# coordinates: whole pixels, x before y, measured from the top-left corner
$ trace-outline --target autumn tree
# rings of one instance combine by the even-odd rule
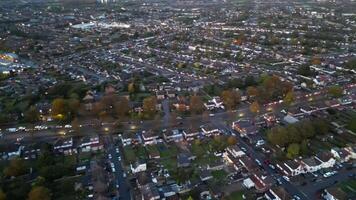
[[[123,120],[129,113],[130,109],[129,100],[126,98],[122,97],[122,99],[121,97],[117,103],[116,101],[115,108],[117,117],[119,120]]]
[[[249,108],[252,113],[257,114],[259,111],[260,113],[260,106],[258,102],[256,101],[254,101],[250,106]]]
[[[258,89],[256,87],[250,86],[248,88],[247,86],[247,91],[246,91],[248,96],[250,97],[248,98],[252,98],[257,96],[258,94]]]
[[[204,104],[200,96],[194,95],[190,97],[190,110],[192,114],[199,114],[203,112],[204,110]]]
[[[233,136],[229,136],[227,140],[228,145],[232,146],[233,145],[237,144],[237,138]]]
[[[78,135],[81,134],[81,129],[80,124],[78,118],[74,118],[74,119],[71,123],[73,129]]]
[[[6,200],[6,196],[5,191],[4,193],[2,189],[0,189],[0,200]]]
[[[283,100],[284,104],[288,106],[292,104],[295,100],[295,96],[293,91],[289,91],[291,92],[288,92],[285,96]]]
[[[51,198],[50,190],[48,188],[41,186],[36,187],[32,188],[33,189],[29,192],[28,196],[28,200],[50,200]]]
[[[58,98],[53,100],[51,109],[51,113],[53,116],[57,116],[59,118],[63,118],[59,116],[65,116],[63,115],[67,114],[67,108],[65,100],[62,98]]]
[[[321,59],[318,57],[313,57],[311,61],[311,64],[314,65],[320,65],[321,63]]]
[[[129,83],[128,86],[128,92],[131,94],[135,93],[135,86],[133,82],[131,83]]]
[[[9,166],[4,169],[4,175],[7,177],[16,177],[25,174],[27,172],[27,168],[23,160],[18,158],[11,160]]]
[[[226,90],[221,93],[221,98],[223,102],[227,109],[228,110],[232,110],[240,103],[241,97],[239,93],[237,91],[233,90]]]
[[[148,116],[149,118],[154,116],[156,112],[157,100],[155,96],[150,96],[152,97],[148,97],[143,100],[143,111],[147,118]]]

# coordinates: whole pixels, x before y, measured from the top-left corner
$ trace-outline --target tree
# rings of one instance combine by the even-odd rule
[[[250,106],[249,108],[252,113],[257,114],[260,110],[260,106],[258,102],[256,101],[254,101]]]
[[[345,65],[346,67],[347,68],[352,70],[356,70],[356,58],[351,58],[351,59],[347,61]]]
[[[247,94],[249,97],[250,98],[256,97],[258,94],[258,89],[256,87],[250,86],[248,87],[247,88]]]
[[[28,200],[50,200],[51,198],[50,190],[44,187],[40,186],[38,187],[36,187],[32,188],[32,189],[28,195]]]
[[[312,65],[320,65],[321,63],[321,59],[318,57],[313,57],[311,61]]]
[[[131,94],[135,93],[135,86],[133,82],[131,83],[129,83],[128,86],[128,92]]]
[[[286,129],[282,127],[275,127],[273,128],[267,132],[267,137],[270,142],[275,145],[284,146],[287,144],[288,144],[289,141]]]
[[[25,174],[27,171],[27,167],[25,165],[24,161],[21,159],[17,158],[12,160],[11,159],[9,166],[4,169],[4,175],[7,177],[16,177]]]
[[[199,114],[203,112],[204,108],[204,104],[200,96],[195,95],[190,97],[190,110],[192,114]]]
[[[237,144],[237,140],[236,137],[232,136],[229,136],[227,140],[228,145],[232,146],[233,145]]]
[[[153,117],[156,112],[156,110],[157,100],[155,96],[150,96],[152,97],[148,97],[143,100],[143,110],[144,114],[148,117]]]
[[[121,97],[123,98],[120,98],[118,102],[115,105],[116,114],[119,119],[120,120],[121,120],[126,117],[129,113],[130,109],[129,100],[127,98]]]
[[[68,100],[67,99],[67,103],[70,114],[71,112],[72,117],[76,115],[77,114],[80,107],[80,101],[77,99],[72,98]]]
[[[295,96],[293,91],[289,91],[291,92],[288,92],[285,96],[283,100],[284,104],[288,106],[292,104],[295,100]]]
[[[328,94],[333,97],[336,98],[338,98],[342,96],[343,95],[343,91],[342,87],[341,87],[337,85],[333,85],[335,86],[330,86],[328,89]]]
[[[65,100],[61,98],[56,98],[58,99],[54,99],[52,103],[51,114],[56,117],[60,119],[63,119],[63,117],[66,113],[67,112]]]
[[[221,97],[224,104],[228,110],[232,110],[240,103],[241,97],[239,93],[237,91],[233,90],[226,90],[222,92]]]
[[[6,200],[6,194],[2,191],[4,190],[0,189],[0,200]]]
[[[299,144],[295,143],[293,143],[289,145],[287,151],[287,157],[290,159],[292,159],[298,156],[300,152],[300,148]]]
[[[80,125],[78,118],[75,118],[72,122],[71,124],[73,129],[78,135],[81,134],[81,130]]]
[[[303,76],[309,77],[313,75],[314,74],[310,67],[307,65],[303,65],[299,67],[297,73]]]
[[[40,114],[38,110],[35,106],[30,106],[30,108],[24,113],[24,117],[25,121],[33,124],[34,123],[38,122],[40,119]]]
[[[353,114],[351,118],[347,124],[346,128],[352,131],[352,132],[356,132],[356,114]]]

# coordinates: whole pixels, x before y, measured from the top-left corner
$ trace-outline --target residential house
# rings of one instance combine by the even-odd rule
[[[141,192],[142,196],[141,196],[142,198],[140,199],[145,200],[156,200],[160,199],[160,195],[158,189],[153,183],[148,183],[150,184],[147,184],[142,187],[141,188]]]
[[[141,133],[143,144],[145,145],[149,145],[156,144],[160,142],[162,142],[162,140],[159,135],[154,131],[150,130],[148,131],[142,131],[142,135]]]
[[[279,186],[280,187],[274,187],[268,190],[265,194],[265,198],[268,200],[287,200],[294,199],[291,196],[283,187]]]
[[[304,172],[304,167],[298,162],[293,160],[289,160],[287,161],[278,163],[276,166],[281,172],[287,176],[295,176],[300,174]]]
[[[344,191],[337,187],[330,187],[332,188],[328,188],[324,190],[324,193],[323,198],[326,200],[347,200],[347,193],[344,192]]]
[[[183,141],[184,138],[183,137],[182,131],[177,129],[172,129],[174,130],[164,132],[164,139],[168,142],[179,142]]]
[[[321,162],[321,168],[329,168],[335,165],[335,159],[333,157],[331,152],[324,152],[326,151],[322,152],[316,155],[315,158]]]
[[[103,149],[103,144],[100,142],[99,137],[98,135],[94,136],[87,136],[83,138],[82,138],[81,142],[79,146],[83,152],[96,151]]]
[[[77,153],[77,149],[74,146],[73,138],[71,137],[69,138],[59,138],[54,144],[54,151],[57,152],[64,153],[66,155],[72,155],[73,153]]]
[[[193,129],[186,129],[188,130],[183,130],[183,132],[182,132],[184,137],[186,141],[191,141],[199,137],[200,133],[198,130],[194,131]]]
[[[331,152],[334,158],[338,161],[342,163],[344,162],[348,162],[351,158],[351,154],[344,148],[334,148],[330,150],[332,151]]]
[[[250,178],[254,184],[255,187],[257,191],[262,192],[266,191],[267,190],[273,185],[274,181],[272,177],[265,175],[264,175],[260,172],[256,173],[254,173]]]
[[[238,132],[239,132],[242,137],[244,137],[249,134],[256,134],[258,132],[256,126],[252,124],[249,120],[240,120],[232,123],[232,128]]]
[[[321,161],[320,161],[314,157],[310,157],[312,158],[306,158],[301,160],[301,162],[303,165],[304,171],[307,172],[314,172],[320,170],[322,165]]]
[[[207,124],[203,126],[202,125],[201,130],[203,135],[208,137],[211,136],[216,136],[221,134],[221,131],[216,127],[211,124]]]
[[[138,161],[132,164],[130,164],[130,168],[133,174],[145,171],[147,170],[147,166],[146,162],[145,162],[141,160]]]

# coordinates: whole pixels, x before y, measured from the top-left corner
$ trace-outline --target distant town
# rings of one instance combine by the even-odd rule
[[[0,200],[225,200],[355,200],[356,194],[356,2],[351,0],[48,0],[0,0]]]

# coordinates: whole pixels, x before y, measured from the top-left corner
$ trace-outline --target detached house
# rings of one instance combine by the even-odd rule
[[[155,132],[151,130],[149,131],[142,131],[142,134],[141,134],[144,146],[145,145],[149,145],[156,144],[160,142],[162,142],[162,140],[159,135]]]
[[[269,189],[265,194],[265,198],[268,200],[288,200],[292,199],[291,195],[282,187],[276,187]]]
[[[239,132],[242,137],[246,136],[250,134],[256,134],[257,132],[257,128],[248,120],[241,120],[232,123],[232,128],[238,132]]]

